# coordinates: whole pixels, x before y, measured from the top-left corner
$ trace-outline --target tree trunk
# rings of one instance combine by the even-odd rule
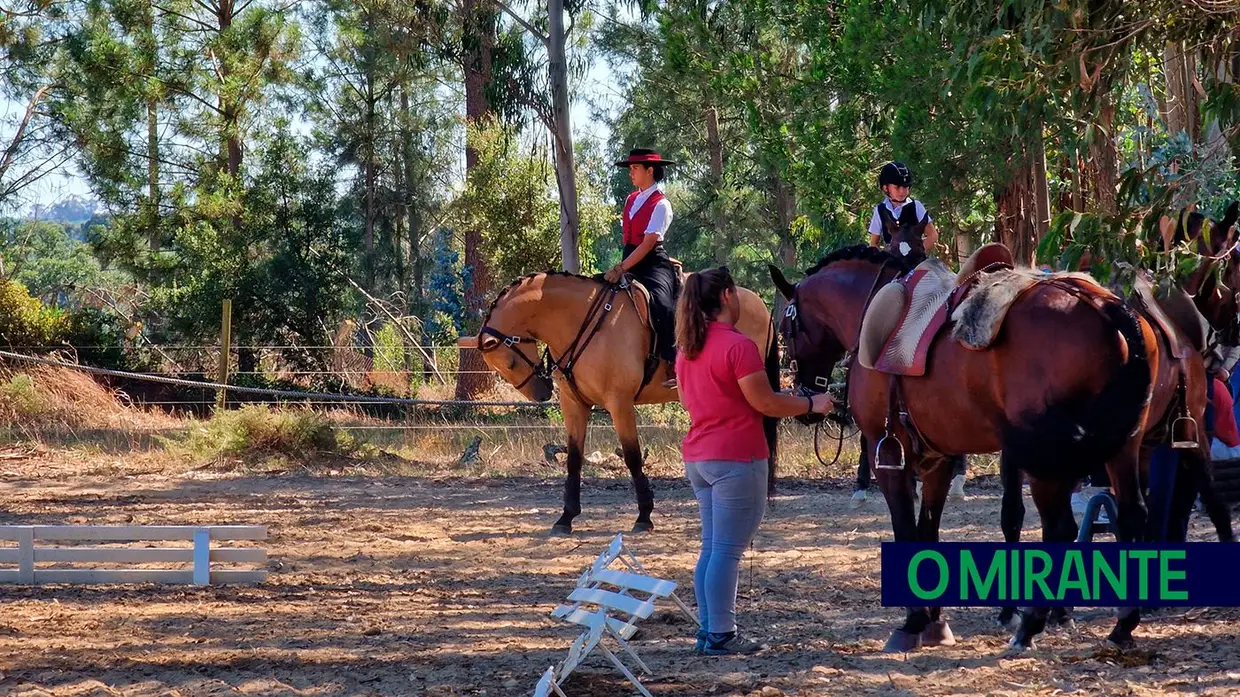
[[[1233,153],[1226,140],[1218,119],[1211,119],[1201,134],[1202,141],[1206,148],[1207,158],[1205,166],[1221,170],[1224,166],[1223,161],[1233,157]],[[1213,68],[1214,77],[1218,80],[1224,82],[1232,82],[1234,78],[1232,57],[1227,55],[1216,58]]]
[[[1036,234],[1033,222],[1034,217],[1032,185],[1033,169],[1029,165],[1028,154],[1022,153],[1017,167],[1013,169],[1008,182],[996,195],[997,215],[995,229],[996,238],[1010,250],[1017,265],[1024,266],[1032,266],[1036,249]]]
[[[706,111],[707,143],[709,154],[711,179],[710,184],[712,199],[711,207],[714,225],[714,235],[712,239],[713,255],[716,264],[722,264],[726,262],[732,246],[728,236],[725,211],[721,198],[724,170],[723,147],[720,135],[718,111],[715,106],[707,106]]]
[[[407,297],[411,299],[411,306],[407,311],[417,317],[418,322],[413,334],[419,344],[425,345],[424,323],[427,316],[424,297],[424,269],[422,248],[421,216],[414,196],[416,175],[414,161],[413,135],[411,125],[413,117],[409,103],[408,84],[400,90],[400,132],[404,177],[403,199],[408,231],[408,257],[412,275],[412,285],[404,289]],[[427,383],[434,373],[423,358],[422,365],[423,384]]]
[[[798,264],[797,245],[792,233],[792,226],[795,210],[795,197],[792,185],[785,181],[776,169],[770,174],[771,190],[778,228],[778,238],[777,257],[781,265],[786,269],[795,269]],[[775,293],[773,313],[777,317],[781,317],[788,303],[781,293]]]
[[[155,252],[159,251],[161,247],[160,222],[159,156],[158,133],[158,109],[156,101],[152,98],[148,98],[147,109],[148,169],[148,198],[147,202],[148,214],[148,243],[150,251]]]
[[[564,9],[563,0],[549,0],[549,40],[548,45],[550,78],[552,93],[552,114],[556,169],[561,211],[560,239],[563,270],[573,273],[580,273],[580,226],[577,190],[575,176],[573,143],[570,122],[565,48]]]
[[[493,76],[493,53],[497,20],[497,12],[484,0],[462,0],[464,52],[463,68],[465,85],[466,119],[469,125],[475,125],[493,113],[486,94]],[[464,230],[464,264],[470,270],[471,280],[465,291],[465,303],[470,314],[472,329],[477,329],[474,324],[485,310],[491,290],[491,273],[485,253],[483,237],[479,229]],[[460,353],[459,370],[456,383],[455,399],[463,400],[473,399],[493,386],[495,378],[477,350],[463,348]],[[478,151],[466,140],[466,180],[478,165]]]
[[[1198,100],[1196,91],[1193,85],[1193,79],[1196,73],[1196,57],[1191,53],[1184,52],[1182,44],[1168,43],[1164,49],[1163,62],[1167,85],[1164,115],[1169,133],[1173,135],[1186,131],[1191,142],[1199,142]]]
[[[1095,132],[1090,147],[1091,160],[1094,167],[1094,190],[1095,200],[1101,212],[1110,215],[1117,213],[1118,154],[1115,138],[1114,125],[1116,108],[1113,94],[1109,86],[1101,86],[1102,94],[1100,99],[1101,105],[1095,121]],[[1100,79],[1106,79],[1105,75]]]
[[[148,244],[150,251],[157,252],[161,247],[160,223],[159,154],[158,129],[158,104],[156,99],[150,95],[148,86],[147,105],[147,145],[148,193],[147,206]],[[146,74],[155,76],[158,64],[153,10],[152,3],[148,2],[144,9],[144,32],[140,39],[140,49],[143,55],[142,69]]]
[[[1050,209],[1049,186],[1045,148],[1045,141],[1043,127],[1040,123],[1034,137],[1030,193],[1032,197],[1033,231],[1035,238],[1035,246],[1040,243],[1049,231],[1051,216]]]
[[[363,251],[363,267],[365,287],[368,292],[375,291],[376,273],[375,233],[376,215],[376,188],[377,184],[376,163],[376,101],[374,81],[375,62],[373,58],[373,48],[368,45],[362,63],[364,71],[365,93],[365,129],[362,148],[364,180],[363,202],[364,218]],[[368,33],[374,34],[373,12],[366,11],[365,24]]]
[[[229,84],[232,72],[231,64],[227,56],[219,59],[219,92],[217,96],[222,120],[222,130],[223,164],[230,181],[230,186],[238,187],[240,182],[240,172],[243,160],[241,144],[240,123],[241,105],[231,99]],[[235,0],[221,0],[215,8],[216,12],[219,34],[223,36],[230,28],[234,21]],[[231,220],[233,231],[239,231],[242,227],[243,222],[239,213],[233,216]]]

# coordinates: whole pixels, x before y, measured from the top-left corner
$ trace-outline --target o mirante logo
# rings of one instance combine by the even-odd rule
[[[883,606],[1000,606],[1017,605],[1125,606],[1134,603],[1152,602],[1164,606],[1240,606],[1240,558],[1230,546],[1218,543],[1194,543],[1170,545],[1103,543],[1088,544],[994,543],[883,543],[881,548]]]

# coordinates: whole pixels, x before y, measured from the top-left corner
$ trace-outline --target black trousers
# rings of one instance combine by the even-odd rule
[[[644,259],[630,270],[631,274],[639,280],[651,294],[651,320],[656,332],[656,343],[653,354],[674,364],[676,354],[675,349],[675,304],[680,291],[678,276],[662,244],[658,244],[648,252]],[[627,259],[637,247],[633,245],[624,245],[623,258]]]

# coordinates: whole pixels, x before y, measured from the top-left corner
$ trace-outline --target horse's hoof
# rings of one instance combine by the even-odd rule
[[[1014,608],[1003,608],[999,614],[996,621],[999,627],[1004,628],[1010,628],[1015,622],[1017,615],[1017,610]]]
[[[1127,636],[1113,632],[1107,638],[1105,642],[1107,647],[1121,652],[1127,651],[1135,647],[1135,640],[1129,635]]]
[[[1064,617],[1057,620],[1052,620],[1048,625],[1048,629],[1052,631],[1063,631],[1068,632],[1074,630],[1076,626],[1075,620],[1071,617]]]
[[[1011,653],[1022,653],[1031,650],[1035,648],[1032,638],[1024,640],[1018,637],[1014,637],[1008,642],[1007,651]]]
[[[904,653],[917,650],[922,646],[922,633],[914,634],[903,630],[897,629],[890,636],[884,648],[884,652],[889,653]]]
[[[572,534],[572,530],[571,525],[560,524],[558,523],[553,525],[550,531],[550,536],[568,536]]]
[[[921,633],[920,638],[923,646],[951,646],[957,644],[954,635],[947,621],[938,621],[930,624]]]
[[[853,493],[850,502],[850,508],[857,509],[864,505],[867,499],[867,494],[865,490],[858,490]]]
[[[635,522],[630,533],[640,533],[651,532],[655,529],[653,523],[649,521],[639,521]]]

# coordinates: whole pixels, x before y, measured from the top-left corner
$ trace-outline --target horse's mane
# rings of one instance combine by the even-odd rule
[[[906,259],[897,256],[885,250],[866,244],[858,244],[837,249],[820,259],[816,265],[806,270],[805,275],[809,276],[825,268],[831,264],[840,261],[858,260],[866,261],[881,265],[885,262],[902,273],[909,271],[913,268]]]
[[[497,295],[488,308],[483,318],[482,325],[486,326],[493,312],[500,302],[515,288],[527,281],[539,276],[573,278],[602,284],[602,281],[597,278],[569,272],[556,270],[548,270],[537,272],[529,273],[519,277],[502,289]]]

